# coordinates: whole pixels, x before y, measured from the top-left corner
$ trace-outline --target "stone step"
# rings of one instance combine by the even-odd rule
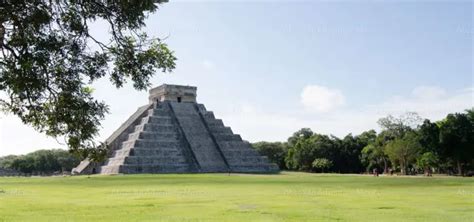
[[[162,140],[153,140],[141,139],[137,139],[136,141],[135,139],[134,147],[139,148],[154,148],[158,149],[163,148],[174,148],[179,149],[180,147],[180,142],[176,140],[172,140],[166,141]]]
[[[216,126],[210,126],[208,125],[210,132],[214,134],[215,133],[232,134],[233,134],[233,132],[231,128],[229,127],[224,126],[220,126],[214,125]]]
[[[169,111],[168,111],[163,108],[156,108],[148,110],[148,115],[151,116],[170,116]]]
[[[196,170],[194,170],[187,164],[162,165],[157,164],[143,165],[135,165],[127,164],[125,165],[121,165],[120,168],[120,173],[128,174],[139,173],[179,173],[196,172]]]
[[[201,112],[203,117],[206,119],[216,119],[214,113],[211,111],[207,111],[205,112]]]
[[[234,159],[227,159],[228,164],[232,167],[233,166],[237,166],[241,165],[245,166],[248,165],[265,164],[269,164],[269,162],[265,160],[261,159],[257,159],[252,161],[248,160],[244,160],[236,158]]]
[[[155,124],[172,125],[172,121],[171,117],[167,116],[149,116],[142,118],[142,119],[140,124],[151,123]]]
[[[158,140],[178,140],[179,138],[179,136],[177,132],[165,133],[158,133],[150,131],[139,131],[141,132],[136,132],[129,134],[128,139],[129,140],[141,139]]]
[[[191,150],[193,153],[195,158],[199,164],[201,170],[206,171],[214,171],[219,172],[228,170],[224,160],[221,155],[219,149],[216,145],[207,129],[206,125],[203,121],[197,109],[195,103],[182,103],[170,102],[170,106],[183,132]]]
[[[230,164],[237,164],[243,163],[247,164],[248,163],[255,163],[264,164],[269,163],[269,161],[267,157],[261,156],[243,156],[237,157],[239,156],[235,156],[232,158],[227,158],[227,162]]]
[[[250,150],[236,149],[229,149],[227,150],[222,150],[222,152],[226,158],[226,159],[239,157],[248,156],[254,156],[258,155],[258,152],[254,150]]]
[[[181,151],[175,148],[150,148],[152,149],[146,148],[130,148],[128,149],[123,149],[115,151],[114,157],[131,156],[172,156],[176,155],[181,154]]]
[[[203,113],[207,112],[206,108],[205,108],[204,104],[197,104],[197,109],[198,107],[199,112]]]
[[[171,124],[159,124],[147,123],[145,124],[141,124],[136,126],[134,132],[147,131],[152,131],[158,133],[169,133],[176,132],[177,128],[177,127]]]
[[[137,147],[146,148],[171,148],[175,149],[179,148],[180,144],[181,143],[177,140],[173,139],[169,140],[153,140],[141,139],[138,139],[134,140],[129,140],[122,143],[122,149],[139,148]]]
[[[183,155],[177,155],[175,156],[133,156],[117,157],[111,158],[108,160],[106,165],[117,165],[130,164],[134,165],[153,164],[166,164],[170,165],[177,164],[183,164],[187,163]]]
[[[240,149],[246,149],[254,150],[251,146],[251,145],[241,140],[239,141],[221,141],[217,140],[217,142],[222,150]]]
[[[165,109],[165,107],[163,103],[159,102],[157,103],[156,101],[153,105],[153,108],[156,109],[161,109],[161,110]]]
[[[205,118],[206,122],[207,123],[209,127],[224,127],[224,124],[222,120],[220,119],[213,119]]]
[[[240,135],[236,134],[220,133],[213,133],[214,138],[218,141],[242,141],[242,139]]]

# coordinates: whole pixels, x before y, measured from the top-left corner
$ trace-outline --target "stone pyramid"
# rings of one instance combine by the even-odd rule
[[[162,85],[150,90],[149,104],[139,108],[127,121],[106,140],[109,148],[108,157],[104,163],[94,163],[87,160],[82,161],[73,171],[74,174],[92,174],[97,173],[106,174],[165,173],[236,172],[243,173],[274,173],[279,171],[278,167],[268,161],[267,157],[259,155],[248,142],[244,141],[228,127],[224,126],[222,120],[215,118],[213,112],[207,111],[203,104],[196,103],[196,87],[173,85]]]

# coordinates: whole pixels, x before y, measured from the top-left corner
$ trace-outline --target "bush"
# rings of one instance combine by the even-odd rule
[[[324,172],[324,170],[328,169],[332,166],[333,162],[325,158],[316,158],[313,162],[312,164],[313,168],[314,169],[321,172]]]

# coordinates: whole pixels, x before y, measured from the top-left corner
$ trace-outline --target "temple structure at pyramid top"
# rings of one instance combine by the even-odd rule
[[[106,141],[108,148],[107,160],[100,163],[84,160],[73,170],[73,174],[93,174],[97,173],[106,174],[159,173],[186,173],[227,172],[250,173],[273,173],[278,172],[279,168],[265,157],[258,154],[247,141],[242,140],[241,135],[234,134],[229,127],[224,126],[223,121],[215,118],[214,114],[196,101],[196,87],[191,86],[169,85],[165,84],[149,90],[149,104],[141,107],[124,122]]]
[[[163,85],[157,87],[150,90],[149,93],[149,99],[150,103],[167,101],[186,102],[192,102],[196,103],[197,92],[197,87],[192,86],[188,86],[174,85],[163,84]]]

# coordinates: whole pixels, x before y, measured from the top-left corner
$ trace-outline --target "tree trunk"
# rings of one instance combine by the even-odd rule
[[[383,157],[384,167],[384,172],[382,173],[387,174],[388,172],[388,164],[386,159],[384,158]]]
[[[401,159],[400,162],[400,166],[401,174],[403,175],[407,175],[407,171],[406,166],[407,164],[406,163],[407,161],[405,159]]]
[[[458,159],[457,162],[457,167],[458,175],[460,176],[464,175],[462,173],[462,166],[460,161]]]
[[[406,171],[405,166],[401,165],[400,168],[402,176],[403,175],[407,175]]]

